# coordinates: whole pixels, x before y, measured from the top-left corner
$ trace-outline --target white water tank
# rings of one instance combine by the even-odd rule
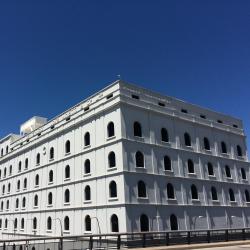
[[[20,131],[21,135],[23,135],[28,134],[42,126],[47,123],[47,118],[36,116],[33,117],[24,123],[20,126]]]

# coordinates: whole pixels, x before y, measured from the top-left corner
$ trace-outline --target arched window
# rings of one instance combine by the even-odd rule
[[[19,207],[19,199],[17,197],[16,202],[16,207],[15,205],[16,209]]]
[[[237,155],[240,157],[242,157],[243,153],[242,155],[242,149],[238,144],[237,146]]]
[[[218,199],[217,191],[215,187],[212,187],[211,190],[212,199],[213,201],[217,201]]]
[[[85,231],[91,231],[91,219],[89,215],[88,214],[85,218]]]
[[[86,159],[84,165],[84,174],[89,174],[91,172],[90,161],[89,159]]]
[[[52,160],[54,159],[54,148],[52,146],[50,149],[49,159]]]
[[[197,189],[195,185],[192,185],[191,188],[191,194],[192,200],[198,200],[199,198],[198,197],[198,193]]]
[[[7,155],[9,151],[9,147],[7,146],[6,146],[6,153]]]
[[[17,191],[21,190],[20,189],[20,180],[18,180],[17,183]]]
[[[1,150],[1,156],[5,155],[4,154],[4,150],[2,148]]]
[[[16,219],[15,217],[14,224],[14,228],[16,231],[18,224],[17,217]]]
[[[235,201],[235,197],[234,192],[232,189],[229,189],[229,197],[231,202],[234,202]]]
[[[149,220],[147,216],[148,215],[142,214],[140,217],[140,226],[141,232],[144,232],[149,231]]]
[[[114,124],[113,122],[109,122],[109,123],[107,127],[107,133],[108,137],[113,137],[115,135]]]
[[[69,154],[71,150],[70,142],[68,139],[65,144],[65,153],[68,154]]]
[[[7,230],[8,226],[8,219],[6,217],[5,222],[5,227]]]
[[[249,191],[247,190],[245,190],[245,198],[246,202],[250,202],[250,198]]]
[[[188,173],[195,173],[194,164],[192,160],[190,158],[188,161]]]
[[[170,229],[174,231],[177,230],[178,230],[178,222],[177,218],[173,213],[170,217]]]
[[[2,194],[5,194],[5,185],[3,185],[2,190]]]
[[[214,173],[213,166],[209,161],[207,165],[208,171],[208,175],[210,176],[214,176]]]
[[[36,164],[39,165],[40,163],[40,154],[39,152],[36,156]]]
[[[38,195],[35,195],[34,198],[34,207],[37,207],[38,205]]]
[[[142,152],[138,151],[137,151],[135,156],[136,160],[136,167],[143,168],[144,168],[144,156]]]
[[[222,141],[221,144],[221,152],[226,154],[227,152],[227,147],[224,141]]]
[[[84,145],[85,147],[90,145],[90,133],[88,132],[86,132],[84,136]]]
[[[225,167],[225,169],[226,177],[229,178],[231,178],[231,173],[230,168],[227,164]]]
[[[88,184],[85,188],[85,192],[84,190],[85,196],[85,201],[90,201],[91,199],[91,190],[89,185]]]
[[[69,203],[70,201],[70,193],[69,189],[66,189],[64,195],[64,203]]]
[[[50,170],[49,173],[49,183],[52,183],[53,181],[53,170]]]
[[[12,165],[10,165],[9,170],[9,175],[13,174],[12,173]]]
[[[27,178],[25,178],[23,184],[23,188],[26,189],[27,187]]]
[[[115,233],[119,232],[119,223],[118,218],[116,214],[113,214],[111,217],[111,232],[117,232]]]
[[[5,202],[1,201],[1,211],[3,211],[4,203]]]
[[[53,197],[52,192],[49,192],[48,197],[48,205],[52,205],[53,201]]]
[[[111,181],[109,185],[109,195],[112,199],[113,198],[117,197],[117,185],[115,181]]]
[[[26,199],[27,198],[23,197],[22,202],[22,207],[25,208],[26,206]]]
[[[241,168],[241,176],[243,180],[244,180],[248,179],[246,177],[246,173],[244,168]]]
[[[8,193],[10,193],[11,189],[11,185],[12,184],[8,183]]]
[[[108,156],[109,166],[111,168],[116,166],[116,157],[114,152],[112,152],[114,151],[110,152]]]
[[[172,170],[171,161],[170,157],[166,155],[165,157],[164,155],[164,170],[167,171],[171,171]]]
[[[9,208],[9,200],[7,200],[6,207],[7,211]]]
[[[39,175],[37,174],[35,178],[35,186],[39,186]]]
[[[70,177],[70,167],[68,164],[65,168],[65,179],[69,179]]]
[[[168,183],[167,186],[167,193],[168,199],[175,199],[175,194],[173,185],[170,183]]]
[[[69,217],[67,216],[65,216],[64,221],[64,229],[65,231],[69,231],[70,224]]]
[[[161,131],[161,141],[164,142],[169,142],[169,137],[168,132],[166,128],[162,128]]]
[[[2,171],[0,169],[0,179],[2,176]]]
[[[191,146],[191,139],[190,135],[186,132],[184,135],[184,138],[185,146]]]
[[[7,169],[5,167],[4,169],[4,177],[6,177],[7,173]]]
[[[26,158],[25,161],[25,169],[28,169],[28,164],[29,166],[28,159],[29,158]]]
[[[137,186],[138,188],[138,197],[142,198],[146,198],[147,196],[146,186],[144,182],[143,181],[139,181]]]
[[[206,150],[210,150],[210,143],[207,137],[204,137],[204,149]]]
[[[22,164],[21,160],[20,162],[19,160],[18,168],[18,172],[21,172]]]
[[[0,219],[0,230],[2,227],[2,219]]]
[[[47,220],[47,230],[51,230],[52,228],[52,221],[51,217],[48,217]]]
[[[141,124],[138,122],[134,122],[134,136],[141,137],[142,137],[142,131]]]
[[[37,228],[37,218],[35,216],[33,219],[33,230],[36,230]]]
[[[24,229],[24,218],[22,218],[21,221],[21,229]]]

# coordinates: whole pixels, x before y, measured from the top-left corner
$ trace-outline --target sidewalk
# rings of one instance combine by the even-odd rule
[[[245,240],[247,241],[234,241],[224,242],[212,243],[194,244],[186,245],[188,244],[182,245],[164,246],[157,247],[139,248],[133,248],[136,250],[176,250],[195,249],[207,248],[220,247],[234,246],[241,245],[250,245],[250,240]],[[250,250],[250,247],[249,248]]]

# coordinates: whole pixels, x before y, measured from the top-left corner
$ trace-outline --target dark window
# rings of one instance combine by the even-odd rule
[[[141,232],[144,232],[149,231],[149,220],[147,216],[148,215],[142,214],[140,217],[140,226]]]
[[[248,179],[246,177],[246,173],[244,168],[241,168],[241,175],[243,180],[244,180]]]
[[[178,230],[178,222],[177,218],[173,213],[170,217],[170,229],[173,231]]]
[[[110,168],[115,167],[116,167],[116,159],[115,154],[113,151],[109,153],[108,158],[109,166]]]
[[[52,205],[53,201],[53,196],[51,191],[48,195],[48,205]]]
[[[70,167],[68,164],[65,168],[65,179],[69,179],[70,177]]]
[[[69,230],[70,224],[69,217],[67,216],[65,216],[64,221],[64,230],[67,231]]]
[[[65,144],[65,152],[66,154],[70,153],[71,149],[70,141],[68,139]]]
[[[49,156],[50,160],[53,160],[54,158],[54,148],[52,146],[50,149],[50,155]]]
[[[226,154],[227,152],[227,147],[224,141],[222,141],[221,144],[221,152]]]
[[[17,185],[17,189],[19,192],[20,188],[20,180],[18,180]]]
[[[84,190],[85,195],[85,199],[86,201],[90,201],[91,199],[91,191],[90,186],[87,185],[85,188],[85,192]]]
[[[191,138],[189,134],[187,133],[185,133],[184,136],[185,145],[187,146],[191,146]]]
[[[84,165],[84,174],[89,174],[91,172],[90,165],[90,160],[88,159],[86,159]]]
[[[36,164],[39,165],[40,163],[40,154],[39,152],[36,156]]]
[[[162,107],[165,107],[165,103],[159,102],[158,101],[158,105]]]
[[[212,199],[213,201],[217,201],[218,199],[217,191],[215,187],[212,187],[211,190]]]
[[[109,99],[113,97],[113,94],[109,94],[106,98],[107,99]]]
[[[164,142],[169,142],[169,137],[168,132],[166,128],[162,128],[161,131],[161,140]]]
[[[245,190],[245,196],[246,202],[250,202],[250,198],[249,191],[247,190]]]
[[[14,228],[17,229],[18,223],[17,218],[15,218],[14,223]]]
[[[22,164],[21,160],[20,162],[19,160],[18,168],[18,172],[21,172]],[[6,176],[6,171],[5,174]]]
[[[171,161],[170,157],[168,156],[164,156],[164,170],[167,171],[171,171],[172,170]]]
[[[181,109],[181,112],[183,113],[187,113],[189,112],[185,109]]]
[[[22,218],[21,221],[21,229],[24,229],[24,218]]]
[[[90,109],[89,106],[84,108],[84,112],[88,111]]]
[[[233,126],[234,128],[238,128],[238,125],[234,124]]]
[[[138,122],[134,122],[134,136],[141,137],[142,137],[142,131],[141,124]]]
[[[4,177],[6,177],[7,171],[6,167],[5,169],[4,167]]]
[[[230,168],[227,164],[225,167],[225,169],[226,177],[229,178],[231,178],[231,173]]]
[[[192,185],[191,188],[191,196],[193,200],[198,200],[198,193],[197,189],[195,185]]]
[[[28,169],[28,158],[26,158],[25,161],[25,169]]]
[[[111,198],[117,197],[117,185],[115,181],[111,181],[109,185],[109,194]]]
[[[113,137],[115,134],[114,123],[112,122],[110,122],[107,127],[107,131],[108,137]]]
[[[35,195],[34,198],[34,206],[37,207],[38,205],[38,195]]]
[[[188,161],[188,173],[195,173],[194,164],[192,160],[190,158]]]
[[[11,190],[11,184],[9,182],[8,187],[8,192],[12,191]]]
[[[117,215],[113,214],[111,217],[111,232],[119,232],[119,224]]]
[[[27,178],[25,178],[23,184],[23,188],[26,189],[27,187]]]
[[[8,226],[8,219],[6,217],[5,222],[5,228],[9,227]]]
[[[51,230],[52,228],[52,221],[51,217],[48,217],[47,220],[47,230]]]
[[[33,229],[36,230],[37,228],[37,218],[35,216],[33,219]]]
[[[235,197],[234,192],[232,189],[229,189],[229,195],[230,201],[235,201]]]
[[[6,153],[7,155],[9,151],[9,147],[7,146],[6,146]]]
[[[10,165],[9,171],[9,175],[13,174],[12,173],[12,165]]]
[[[213,166],[209,161],[207,165],[208,171],[208,175],[210,176],[214,176],[214,173]]]
[[[134,99],[140,100],[138,99],[140,99],[138,95],[131,94],[133,95],[130,96]]]
[[[206,119],[206,116],[205,115],[201,115],[199,116],[203,119]]]
[[[89,215],[88,214],[85,218],[85,231],[91,231],[91,219]]]
[[[16,208],[20,207],[19,206],[19,199],[17,197],[16,202]]]
[[[70,201],[70,193],[69,189],[66,189],[64,195],[64,203],[69,203]]]
[[[26,198],[24,196],[22,202],[22,207],[25,208],[26,206]]]
[[[49,181],[50,183],[53,182],[53,172],[54,171],[50,170],[49,175]]]
[[[135,156],[136,160],[136,167],[144,168],[144,158],[143,154],[139,151],[137,151]]]
[[[205,150],[210,150],[210,143],[207,137],[204,137],[204,146]]]
[[[37,174],[35,178],[35,186],[38,186],[39,184],[39,175]]]
[[[146,198],[147,196],[146,186],[144,182],[143,181],[139,181],[138,184],[138,197],[142,198]]]
[[[84,146],[89,146],[90,144],[90,133],[88,132],[86,132],[84,136]]]
[[[173,186],[171,183],[168,183],[167,186],[167,193],[168,199],[175,199],[174,187]]]
[[[240,157],[242,157],[243,153],[242,155],[242,150],[240,146],[238,144],[237,147],[237,155]]]
[[[221,120],[217,120],[218,123],[222,124],[224,122]]]

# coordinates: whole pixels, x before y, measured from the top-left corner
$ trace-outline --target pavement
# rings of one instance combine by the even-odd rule
[[[248,240],[246,241],[237,241],[221,242],[217,243],[199,244],[184,245],[166,246],[156,247],[142,248],[138,248],[135,250],[184,250],[188,249],[193,250],[191,249],[202,250],[246,250],[250,250],[250,241]]]

